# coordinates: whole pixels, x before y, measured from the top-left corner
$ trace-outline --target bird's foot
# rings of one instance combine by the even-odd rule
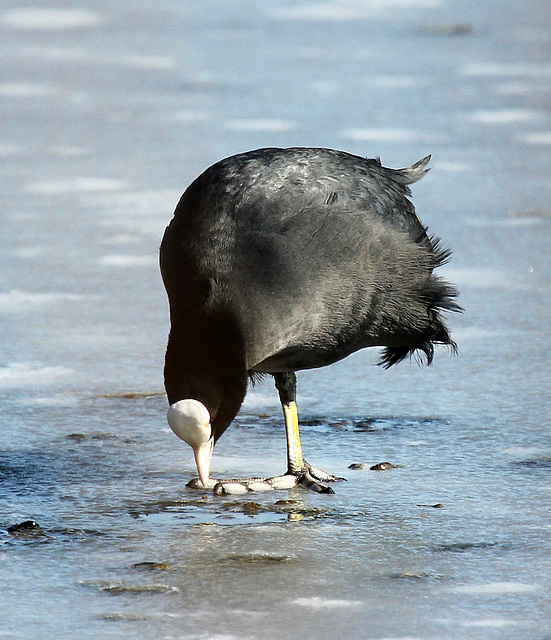
[[[295,487],[300,481],[301,477],[293,474],[285,474],[285,475],[270,477],[257,477],[242,479],[243,478],[227,480],[210,478],[205,487],[199,478],[195,478],[188,482],[186,486],[193,489],[212,489],[216,495],[235,494],[243,494],[249,492],[266,491],[288,489]]]
[[[210,479],[205,487],[198,477],[193,479],[185,486],[195,489],[212,489],[216,495],[243,494],[251,492],[292,489],[299,484],[315,492],[333,494],[334,490],[322,483],[337,481],[343,481],[345,478],[335,476],[305,462],[305,468],[297,473],[289,472],[281,476],[226,480],[218,479]]]
[[[314,479],[320,482],[331,482],[346,481],[346,478],[336,476],[325,471],[319,468],[312,465],[305,461],[305,465],[306,469]]]
[[[310,464],[305,461],[305,470],[298,476],[300,484],[301,484],[310,490],[320,493],[334,493],[333,489],[323,484],[328,482],[345,481],[345,478],[336,476]]]

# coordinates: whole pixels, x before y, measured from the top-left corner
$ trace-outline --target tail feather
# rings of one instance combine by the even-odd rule
[[[438,276],[432,275],[423,291],[423,296],[426,301],[429,321],[422,331],[413,336],[410,345],[400,346],[390,346],[385,348],[379,363],[386,369],[410,357],[414,357],[419,364],[423,364],[423,359],[428,366],[432,363],[434,355],[434,345],[448,345],[453,354],[457,354],[457,345],[453,340],[442,316],[442,312],[463,312],[462,307],[454,301],[458,294],[457,289],[452,285],[442,280]]]
[[[392,170],[392,178],[397,182],[404,185],[408,185],[416,182],[423,178],[430,169],[426,167],[432,158],[430,154],[407,168],[397,169]]]

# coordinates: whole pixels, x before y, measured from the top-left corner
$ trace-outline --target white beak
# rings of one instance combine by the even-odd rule
[[[212,437],[205,443],[199,446],[193,447],[194,454],[199,477],[203,485],[207,487],[210,471],[212,455],[214,444],[214,438]]]
[[[207,408],[200,402],[194,399],[185,399],[172,404],[168,411],[167,417],[169,425],[174,433],[192,447],[201,483],[206,487],[209,479],[210,470],[214,441],[210,419],[210,414]]]

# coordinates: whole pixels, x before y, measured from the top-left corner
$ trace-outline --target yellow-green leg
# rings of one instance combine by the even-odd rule
[[[287,445],[287,456],[288,468],[287,473],[298,476],[302,474],[306,469],[301,446],[298,417],[298,410],[296,402],[296,375],[292,372],[290,373],[280,373],[274,375],[275,385],[278,391],[284,415]]]
[[[274,374],[275,384],[278,391],[284,415],[287,443],[287,459],[288,467],[287,474],[298,477],[300,483],[317,492],[328,493],[333,493],[332,489],[321,484],[316,481],[331,481],[344,480],[314,467],[306,462],[303,456],[299,430],[298,411],[296,400],[296,375],[292,372],[287,373]]]
[[[274,374],[275,384],[278,391],[284,415],[287,444],[287,471],[285,475],[267,478],[261,477],[243,479],[221,480],[212,480],[214,494],[231,494],[246,493],[250,491],[263,491],[277,489],[289,489],[300,483],[312,491],[323,493],[335,493],[332,489],[320,483],[330,481],[345,480],[327,473],[311,465],[304,460],[300,439],[298,415],[296,400],[296,375],[292,372]],[[195,479],[186,486],[195,488],[205,488]]]
[[[300,439],[298,416],[298,410],[296,402],[292,401],[291,403],[282,405],[285,422],[285,426],[287,443],[287,453],[288,469],[287,473],[295,475],[299,475],[305,471],[305,466]]]

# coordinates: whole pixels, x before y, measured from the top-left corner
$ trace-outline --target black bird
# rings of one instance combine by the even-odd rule
[[[459,311],[455,289],[432,272],[449,258],[450,251],[440,247],[439,239],[429,236],[411,204],[409,185],[424,177],[430,155],[406,169],[383,168],[379,159],[366,159],[340,151],[320,148],[265,148],[229,157],[211,166],[186,189],[163,236],[160,252],[161,273],[169,297],[171,326],[166,354],[164,375],[169,404],[168,421],[174,432],[194,449],[200,479],[194,486],[214,486],[217,493],[295,486],[299,481],[318,491],[333,492],[316,481],[338,479],[310,466],[302,456],[295,396],[295,371],[329,365],[364,347],[384,347],[381,363],[387,368],[413,354],[424,356],[430,365],[436,343],[456,348],[442,317],[442,311]],[[288,470],[284,476],[217,483],[209,478],[212,448],[239,412],[249,383],[263,374],[273,375],[284,413],[287,436]]]

